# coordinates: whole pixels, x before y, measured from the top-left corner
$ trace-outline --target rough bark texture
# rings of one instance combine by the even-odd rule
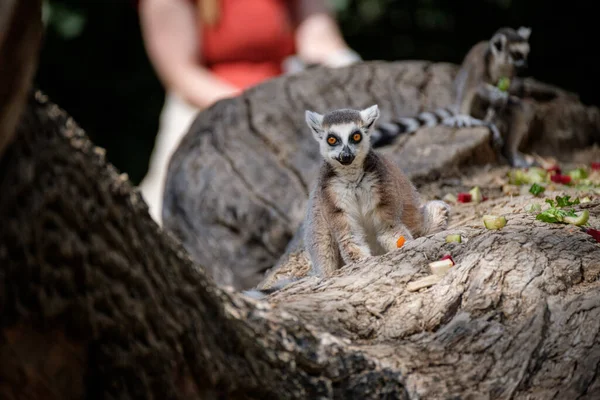
[[[596,374],[600,362],[598,308],[599,304],[600,246],[587,235],[573,227],[541,223],[522,211],[525,204],[536,201],[530,196],[522,196],[509,201],[501,199],[481,207],[488,213],[506,215],[509,221],[501,232],[486,231],[478,217],[473,223],[409,243],[404,248],[359,265],[343,268],[332,280],[305,279],[272,296],[271,303],[341,336],[366,344],[365,353],[376,355],[381,361],[388,361],[406,377],[409,393],[417,393],[424,398],[441,398],[450,393],[460,393],[460,397],[519,398],[593,398],[600,395]],[[406,291],[406,283],[429,273],[427,263],[450,253],[458,264],[437,285],[416,294]],[[592,215],[591,226],[599,226],[600,205],[596,203],[586,206]],[[461,244],[445,244],[444,237],[450,233],[460,233],[466,241]]]
[[[220,392],[230,398],[376,398],[387,393],[394,398],[407,398],[398,372],[382,367],[379,362],[329,334],[304,324],[290,314],[269,312],[266,305],[250,303],[242,296],[220,290],[202,269],[195,267],[185,252],[152,221],[139,194],[133,191],[128,181],[104,161],[103,152],[91,144],[72,120],[38,94],[36,100],[31,100],[16,139],[0,162],[0,220],[4,222],[0,233],[0,399],[150,398],[165,399],[207,399]]]
[[[40,97],[31,102],[16,139],[0,162],[0,219],[6,222],[0,232],[0,398],[173,398],[214,398],[218,393],[227,398],[363,398],[461,398],[530,399],[569,398],[594,399],[600,396],[600,298],[599,294],[600,248],[588,235],[561,225],[542,224],[519,212],[524,197],[489,208],[508,214],[509,224],[500,232],[485,231],[476,225],[458,228],[468,240],[460,245],[442,244],[443,233],[407,243],[404,248],[360,265],[349,266],[330,279],[301,281],[274,295],[270,305],[250,301],[238,294],[218,288],[202,269],[196,267],[180,246],[153,223],[138,193],[113,169],[66,115]],[[437,286],[409,294],[404,285],[426,273],[426,263],[451,250],[458,264]],[[592,214],[591,225],[600,224],[600,202],[585,204]]]
[[[30,97],[17,131],[0,160],[0,399],[201,399],[224,398],[257,399],[381,399],[460,398],[595,399],[600,396],[600,298],[599,294],[600,246],[583,233],[561,226],[536,223],[519,211],[523,198],[481,205],[509,215],[509,224],[500,232],[483,231],[480,227],[462,224],[460,229],[469,240],[460,245],[441,244],[441,234],[407,243],[404,248],[363,264],[349,266],[330,279],[300,281],[272,297],[271,304],[253,301],[216,285],[207,270],[196,265],[178,242],[152,222],[144,202],[128,181],[103,159],[103,150],[93,146],[65,113],[39,93]],[[425,262],[451,250],[458,263],[438,285],[415,293],[407,293],[404,285],[425,272]],[[587,204],[593,225],[600,224],[600,201]]]
[[[268,82],[234,99],[220,102],[199,115],[171,161],[165,191],[163,216],[164,226],[178,237],[196,261],[208,267],[218,283],[243,288],[254,287],[263,277],[264,272],[276,263],[301,222],[308,194],[320,162],[318,149],[304,121],[304,109],[322,112],[336,108],[363,107],[377,103],[382,111],[381,122],[395,116],[411,116],[420,111],[450,104],[451,96],[450,88],[457,66],[443,63],[413,62],[370,62],[336,70],[316,69],[309,72]],[[417,184],[458,175],[467,164],[482,164],[495,161],[486,129],[455,130],[438,127],[419,131],[416,135],[403,138],[382,152],[389,154]],[[600,141],[600,113],[597,108],[585,106],[567,92],[550,102],[534,102],[536,111],[528,141],[522,150],[569,158],[572,151]]]
[[[33,0],[28,2],[13,0],[1,0],[0,5],[0,157],[7,144],[11,141],[13,133],[18,122],[30,83],[34,73],[37,61],[37,51],[42,32],[40,0]]]

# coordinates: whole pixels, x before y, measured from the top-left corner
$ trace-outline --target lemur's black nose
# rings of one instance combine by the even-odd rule
[[[355,157],[353,154],[349,153],[341,153],[339,157],[339,162],[344,165],[348,165],[352,163]]]

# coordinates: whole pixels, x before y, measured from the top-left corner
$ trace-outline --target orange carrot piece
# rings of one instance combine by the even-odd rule
[[[400,248],[405,244],[405,240],[406,241],[404,236],[400,236],[398,240],[397,241],[397,247]]]

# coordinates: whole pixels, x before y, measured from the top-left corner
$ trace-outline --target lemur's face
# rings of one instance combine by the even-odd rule
[[[323,139],[319,140],[320,146],[320,152],[324,159],[328,160],[335,161],[342,165],[351,165],[356,158],[360,158],[368,153],[369,147],[369,141],[368,130],[354,123],[345,123],[347,124],[332,125],[326,131]]]
[[[362,163],[370,149],[370,133],[379,115],[379,108],[375,105],[363,110],[353,110],[345,109],[332,111],[324,116],[310,111],[306,111],[306,120],[313,133],[314,138],[319,142],[320,152],[324,160],[336,167],[352,165],[354,163]]]
[[[520,73],[527,67],[527,61],[530,50],[530,46],[528,40],[531,33],[531,28],[520,27],[517,31],[510,28],[503,28],[497,31],[490,41],[491,59],[491,67],[497,70],[504,76],[511,78]]]

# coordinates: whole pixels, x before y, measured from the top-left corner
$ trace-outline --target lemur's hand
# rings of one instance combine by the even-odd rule
[[[508,102],[509,96],[508,92],[500,90],[500,89],[496,87],[492,87],[494,88],[490,90],[489,95],[489,100],[493,107],[497,108],[501,108],[505,106],[506,106],[507,102]]]

